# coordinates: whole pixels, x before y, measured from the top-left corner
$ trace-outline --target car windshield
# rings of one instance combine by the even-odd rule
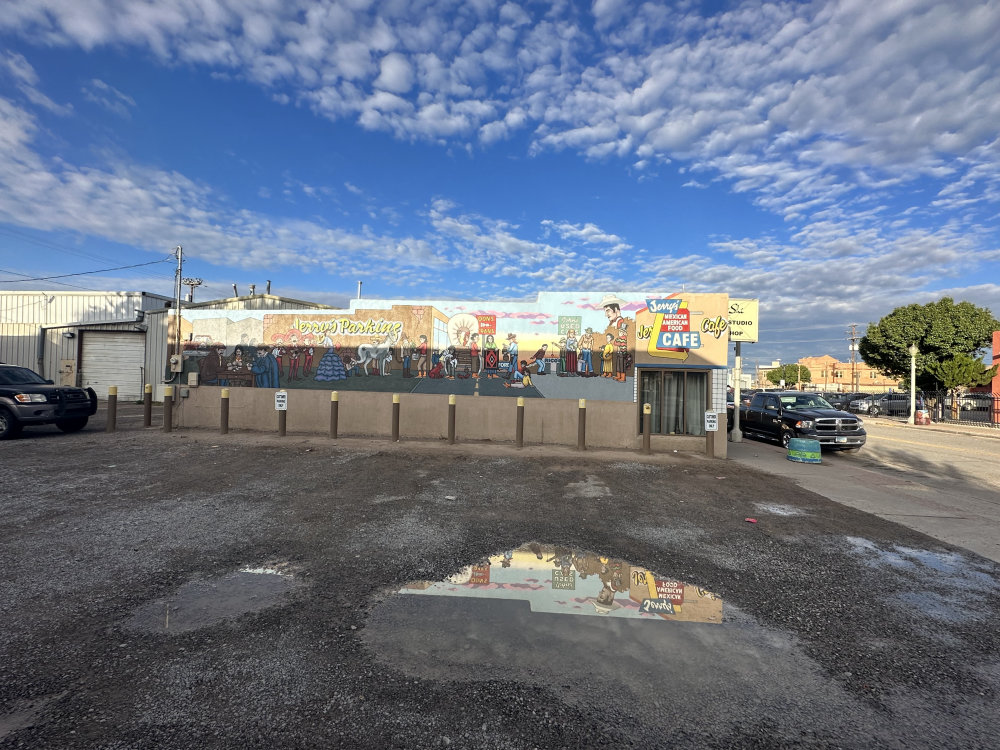
[[[33,371],[26,368],[18,367],[0,367],[0,385],[44,384],[46,383],[45,379],[40,376]]]
[[[831,409],[833,408],[829,402],[821,396],[812,394],[803,394],[805,395],[782,396],[780,399],[783,407],[792,409],[801,408],[808,408]]]

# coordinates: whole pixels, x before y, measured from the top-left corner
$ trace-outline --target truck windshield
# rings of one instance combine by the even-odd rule
[[[20,367],[2,367],[0,370],[0,385],[46,384],[45,379],[29,369]]]
[[[811,394],[804,395],[782,396],[781,401],[783,408],[794,409],[808,408],[817,409],[833,409],[834,407],[825,399],[820,396]]]

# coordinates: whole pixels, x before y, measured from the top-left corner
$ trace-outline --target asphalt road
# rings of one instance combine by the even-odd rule
[[[996,747],[1000,592],[996,563],[896,522],[830,500],[788,478],[739,463],[683,454],[654,456],[513,446],[432,444],[143,430],[120,418],[120,432],[35,430],[0,444],[0,747],[48,748],[567,747]],[[412,595],[412,581],[443,581],[490,557],[533,547],[543,555],[531,592],[567,585],[547,556],[564,549],[598,567],[585,581],[583,564],[571,571],[577,587],[556,604],[581,607],[578,615],[540,612],[536,601]],[[601,582],[621,571],[650,571],[659,582],[686,584],[685,613],[719,600],[722,621],[631,619],[627,584],[601,615]],[[497,564],[494,589],[517,593]],[[860,460],[837,465],[877,471]]]

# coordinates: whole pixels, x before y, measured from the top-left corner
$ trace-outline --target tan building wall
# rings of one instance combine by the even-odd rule
[[[886,376],[861,361],[856,362],[853,367],[854,379],[852,384],[852,366],[850,362],[844,363],[829,355],[800,358],[797,363],[808,369],[811,375],[811,381],[803,387],[812,390],[838,392],[881,392],[899,388],[899,379]],[[767,373],[776,368],[776,365],[758,367],[754,388],[772,388],[776,387],[767,378]],[[785,383],[789,387],[794,387],[796,383]]]
[[[456,401],[456,438],[458,442],[477,441],[515,442],[516,399],[457,396]],[[526,444],[577,446],[579,403],[576,399],[526,398],[525,403],[524,440]],[[586,401],[586,445],[590,448],[640,450],[642,443],[634,402]],[[346,437],[390,437],[392,433],[392,393],[338,392],[338,435]],[[447,439],[448,395],[402,393],[400,397],[400,439]],[[230,429],[277,433],[278,418],[274,406],[274,390],[268,389],[230,388]],[[286,433],[329,435],[331,397],[329,392],[289,390]],[[174,412],[174,424],[180,428],[219,429],[221,388],[212,386],[185,388],[189,396],[180,399]],[[651,447],[654,452],[679,451],[705,453],[708,446],[704,437],[651,435]],[[714,456],[725,459],[727,443],[723,416],[721,429],[713,434]]]

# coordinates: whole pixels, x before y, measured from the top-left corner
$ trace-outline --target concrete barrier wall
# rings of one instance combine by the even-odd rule
[[[516,398],[457,396],[456,401],[456,442],[477,441],[514,442],[516,437]],[[587,400],[586,445],[590,448],[639,450],[642,444],[637,405],[631,402]],[[579,403],[577,399],[549,399],[525,398],[524,441],[528,444],[577,446]],[[392,393],[347,391],[339,393],[338,435],[345,437],[390,437],[392,430]],[[404,393],[400,395],[400,439],[447,439],[448,396]],[[231,388],[229,429],[278,433],[278,414],[274,408],[274,389]],[[331,406],[330,391],[288,390],[287,433],[329,434]],[[219,430],[221,388],[210,386],[188,388],[188,397],[180,399],[173,414],[176,427]],[[702,437],[652,435],[651,446],[655,452],[674,450],[706,453],[706,439]],[[715,456],[725,458],[726,432],[714,432]]]

